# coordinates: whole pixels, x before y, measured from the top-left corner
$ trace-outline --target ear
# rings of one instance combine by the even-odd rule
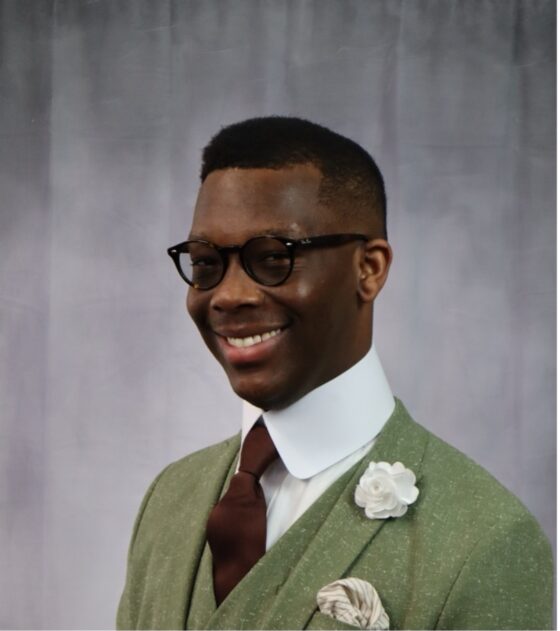
[[[374,239],[367,242],[361,252],[361,257],[359,262],[358,293],[362,301],[367,303],[373,302],[383,287],[387,278],[392,258],[392,251],[391,247],[387,241],[383,239]]]

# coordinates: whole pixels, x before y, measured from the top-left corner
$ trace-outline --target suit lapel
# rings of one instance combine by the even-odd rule
[[[154,590],[159,599],[148,607],[153,613],[141,622],[139,628],[184,628],[189,612],[206,539],[206,523],[209,512],[219,498],[230,472],[235,466],[240,440],[238,436],[227,442],[223,451],[214,455],[214,459],[203,464],[197,472],[200,483],[194,492],[188,479],[184,480],[182,485],[186,500],[178,502],[179,509],[172,522],[168,522],[168,530],[185,533],[178,546],[176,536],[170,537],[165,531],[160,534],[158,545],[158,562],[149,578],[160,585],[168,585],[166,589]]]
[[[354,501],[354,489],[370,461],[400,461],[417,475],[417,480],[421,480],[421,466],[428,436],[410,418],[401,402],[397,400],[395,410],[377,439],[372,449],[350,474],[336,502],[282,588],[267,616],[263,621],[262,628],[305,628],[310,619],[316,611],[316,593],[325,585],[346,575],[365,547],[369,545],[383,527],[391,527],[391,520],[369,520]],[[410,508],[408,514],[400,519],[412,518],[414,507]]]
[[[202,540],[200,543],[202,555],[193,579],[191,595],[186,610],[186,622],[184,629],[202,629],[216,610],[216,602],[213,587],[212,556],[206,538],[206,524],[209,512],[223,495],[229,486],[229,482],[236,469],[239,445],[237,441],[237,447],[233,454],[228,454],[230,458],[228,467],[220,479],[216,480],[213,490],[213,496],[203,520]]]
[[[208,544],[205,544],[203,554],[196,578],[192,594],[190,607],[187,619],[186,629],[201,629],[205,627],[207,622],[216,610],[216,602],[213,587],[212,556]]]

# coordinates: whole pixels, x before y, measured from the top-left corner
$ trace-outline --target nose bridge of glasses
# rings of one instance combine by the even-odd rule
[[[223,275],[220,284],[227,284],[232,275],[236,278],[240,277],[244,280],[244,285],[248,283],[253,284],[254,280],[251,274],[250,267],[245,259],[245,255],[247,242],[242,245],[229,245],[216,248],[221,258],[223,266]]]
[[[219,252],[223,262],[223,274],[220,281],[213,287],[210,302],[211,308],[224,311],[236,309],[243,307],[259,305],[263,299],[262,289],[248,273],[241,259],[241,248],[237,246],[224,248]]]
[[[244,245],[229,245],[227,246],[215,247],[221,258],[224,270],[224,276],[226,275],[230,266],[230,262],[232,258],[236,259],[236,263],[240,265],[243,269],[246,269],[245,264],[243,258],[243,251]],[[232,257],[232,255],[238,255],[233,257]]]
[[[249,276],[254,282],[255,278],[255,274],[251,257],[252,252],[251,248],[264,238],[258,237],[250,239],[241,245],[231,245],[216,248],[221,257],[224,268],[224,276],[227,272],[232,254],[237,254],[235,258],[237,263],[247,276]]]

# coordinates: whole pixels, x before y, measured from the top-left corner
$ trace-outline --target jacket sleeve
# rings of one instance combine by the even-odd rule
[[[550,545],[540,527],[531,515],[525,513],[520,516],[498,523],[484,534],[467,559],[451,589],[437,624],[437,629],[548,629],[552,627],[552,605],[553,565]]]

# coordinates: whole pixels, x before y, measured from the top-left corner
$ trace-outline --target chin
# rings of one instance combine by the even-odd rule
[[[279,387],[278,380],[268,380],[264,382],[257,380],[242,378],[229,377],[231,387],[238,396],[244,400],[261,409],[266,410],[284,407],[295,398],[287,396],[284,388]]]
[[[263,410],[269,410],[274,404],[275,397],[274,393],[270,392],[269,388],[262,388],[252,387],[248,385],[243,385],[231,383],[232,388],[237,395],[242,399],[255,406]]]

